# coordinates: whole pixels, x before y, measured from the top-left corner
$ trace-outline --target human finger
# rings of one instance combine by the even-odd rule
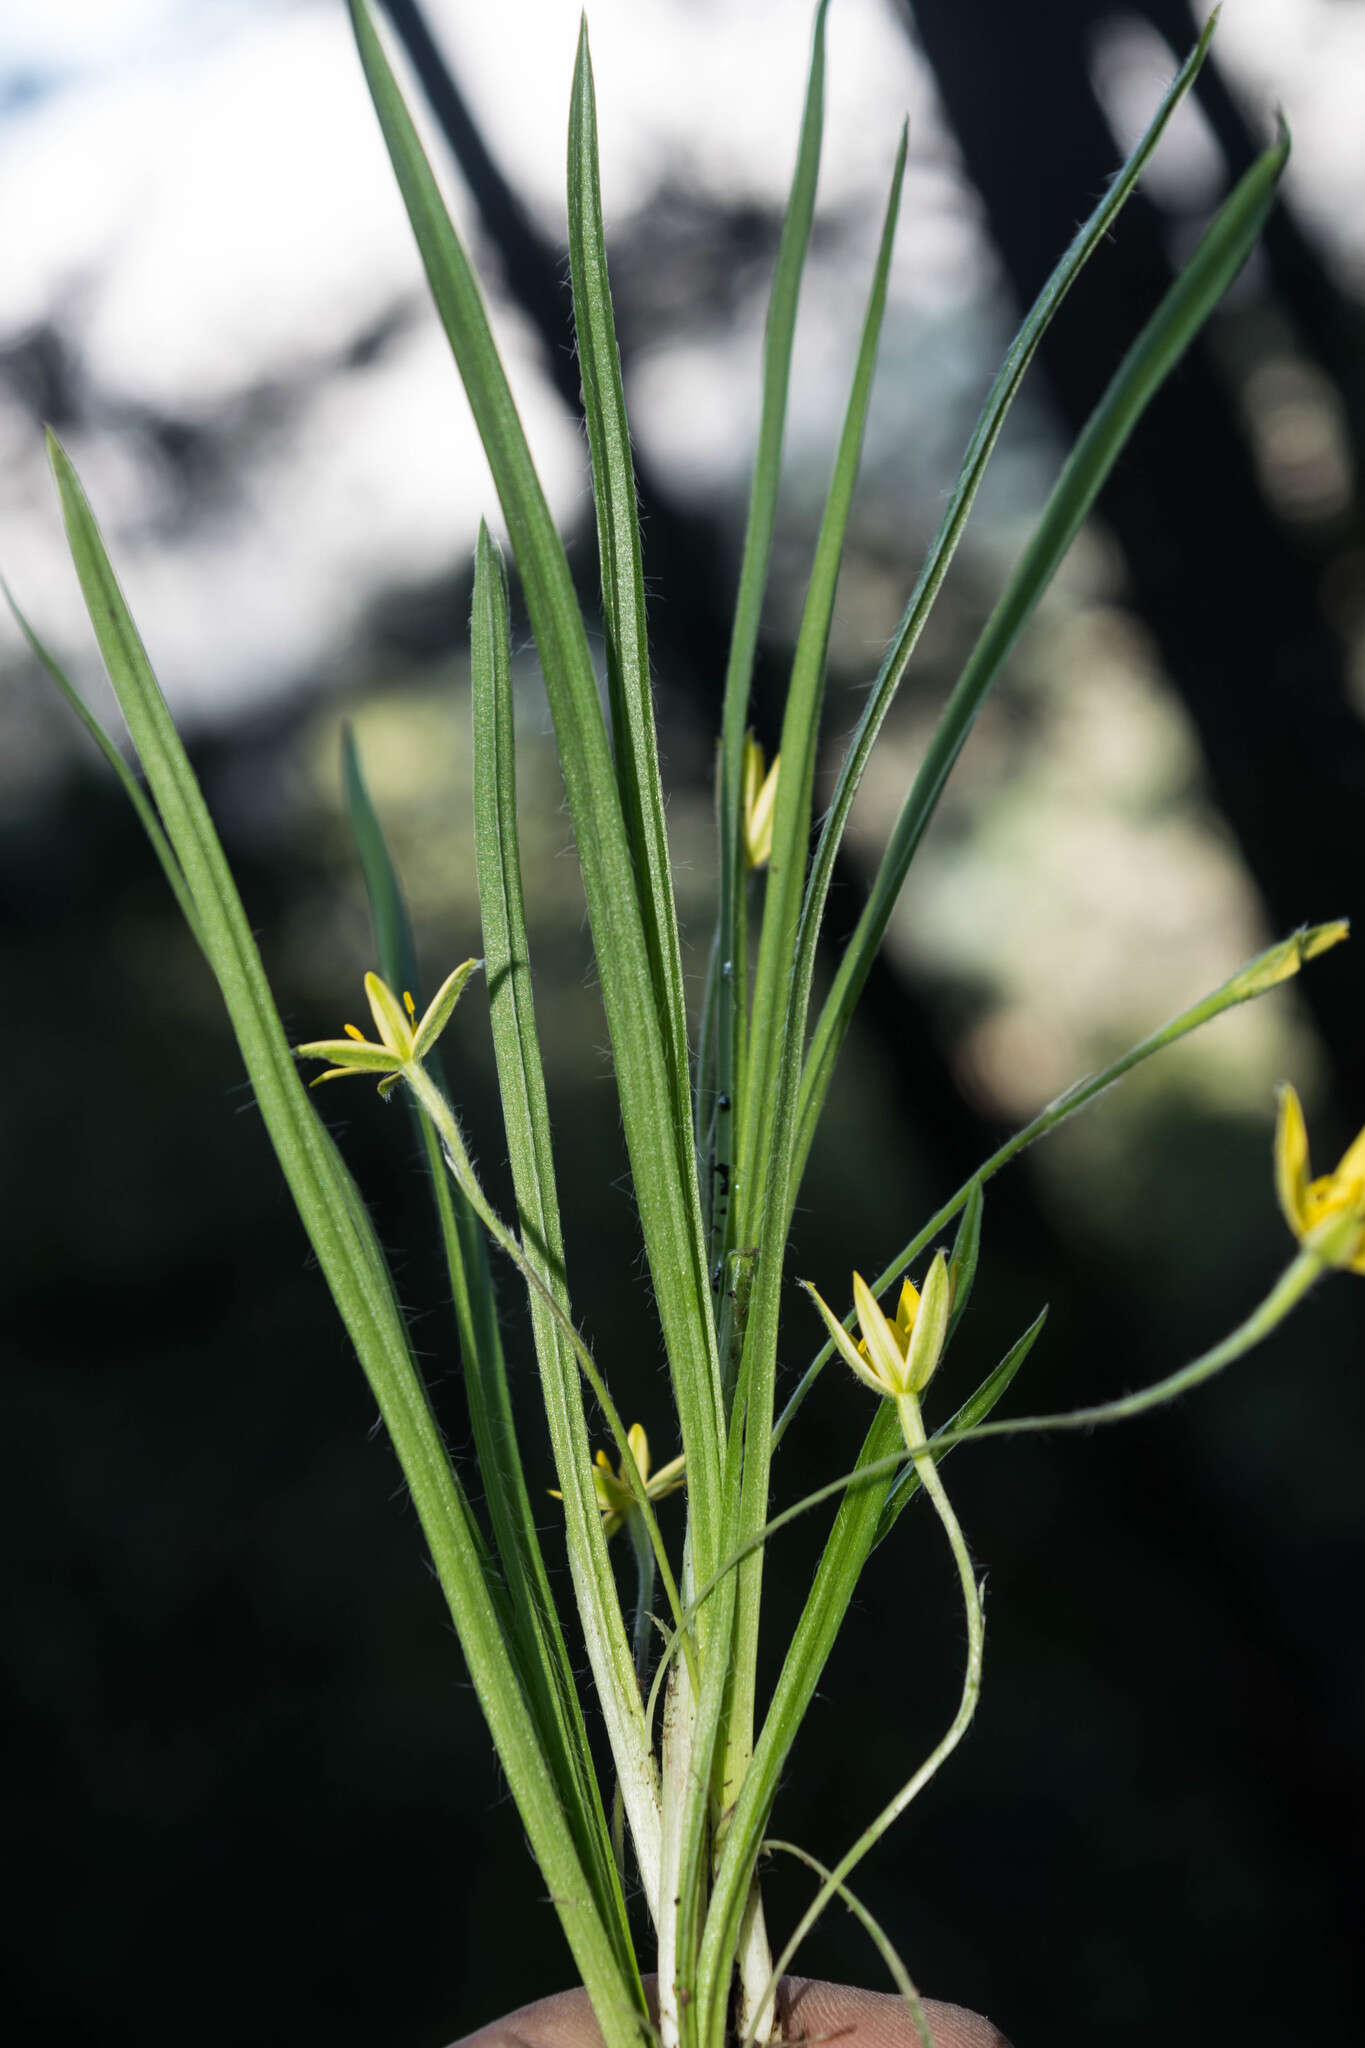
[[[778,1998],[783,2048],[821,2048],[824,2043],[846,2043],[848,2048],[922,2048],[921,2038],[905,2002],[899,1996],[801,1978],[785,1978]],[[602,2048],[602,2038],[585,1992],[580,1987],[539,2000],[466,2036],[451,2048]],[[926,1998],[922,2005],[936,2048],[1010,2048],[1007,2040],[987,2018],[958,2006]],[[652,2010],[654,2005],[653,1979],[645,1979]]]

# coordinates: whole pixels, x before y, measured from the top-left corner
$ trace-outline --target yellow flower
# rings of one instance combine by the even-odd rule
[[[598,1450],[592,1475],[604,1521],[604,1533],[609,1538],[618,1531],[635,1508],[635,1497],[626,1474],[625,1457],[614,1471],[607,1451]],[[680,1454],[650,1477],[650,1455],[646,1431],[637,1422],[627,1431],[627,1441],[647,1497],[652,1502],[674,1493],[683,1486],[684,1457]],[[552,1498],[563,1499],[560,1492],[551,1490]]]
[[[908,1279],[904,1282],[894,1322],[886,1316],[858,1272],[852,1275],[853,1297],[863,1341],[856,1345],[814,1287],[801,1281],[814,1301],[841,1356],[861,1379],[880,1395],[896,1398],[922,1392],[937,1366],[946,1334],[951,1295],[946,1257],[941,1249],[933,1258],[921,1293]]]
[[[1292,1085],[1281,1087],[1274,1151],[1276,1184],[1280,1206],[1293,1235],[1330,1265],[1365,1275],[1365,1129],[1360,1132],[1333,1172],[1310,1181],[1307,1132],[1299,1099]]]
[[[765,776],[763,749],[751,733],[747,733],[744,742],[742,792],[744,845],[747,863],[750,869],[760,869],[768,863],[772,850],[774,813],[780,758],[779,752]]]
[[[364,984],[379,1042],[365,1039],[357,1028],[347,1023],[344,1038],[304,1043],[294,1049],[300,1057],[328,1060],[333,1064],[310,1085],[354,1074],[380,1074],[379,1093],[385,1096],[408,1068],[424,1060],[447,1023],[469,976],[482,962],[470,958],[448,976],[419,1021],[416,1017],[414,999],[405,991],[401,1003],[381,977],[372,971],[365,975]]]

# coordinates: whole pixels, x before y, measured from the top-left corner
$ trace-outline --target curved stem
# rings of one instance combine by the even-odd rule
[[[935,1455],[959,1443],[990,1437],[1057,1429],[1086,1427],[1127,1419],[1172,1399],[1208,1379],[1264,1340],[1324,1273],[1332,1269],[1311,1249],[1305,1246],[1282,1274],[1270,1292],[1237,1329],[1195,1360],[1145,1388],[1101,1404],[1060,1413],[1007,1419],[937,1432],[932,1444]]]
[[[420,1063],[412,1060],[400,1072],[437,1130],[449,1170],[486,1229],[563,1328],[583,1373],[599,1403],[621,1455],[620,1471],[632,1490],[635,1506],[643,1520],[675,1625],[682,1627],[682,1604],[657,1523],[624,1426],[589,1349],[554,1294],[514,1234],[504,1224],[483,1193],[468,1156],[455,1114],[444,1096]],[[683,1633],[682,1649],[696,1683],[693,1642],[689,1631]]]
[[[966,1541],[938,1473],[935,1458],[928,1449],[917,1395],[907,1392],[897,1402],[903,1433],[922,1485],[931,1500],[946,1533],[958,1571],[966,1618],[968,1642],[966,1668],[959,1704],[952,1723],[936,1747],[826,1877],[777,1960],[768,1989],[771,1994],[789,1968],[799,1946],[854,1867],[892,1825],[957,1747],[974,1716],[979,1696],[984,1640],[984,1620],[981,1599]]]
[[[839,1896],[873,1941],[908,2008],[923,2048],[934,2048],[933,2040],[917,1989],[893,1943],[867,1907],[851,1889],[842,1883],[836,1883]],[[832,1874],[825,1865],[798,1845],[768,1836],[763,1845],[765,1852],[778,1851],[789,1855],[805,1864],[823,1879],[829,1880]]]
[[[1220,987],[1152,1033],[1100,1071],[1071,1085],[991,1154],[926,1223],[873,1282],[871,1291],[879,1298],[965,1206],[974,1182],[983,1185],[1020,1153],[1108,1091],[1136,1067],[1231,1008],[1269,992],[1323,948],[1322,934],[1330,928],[1321,926],[1302,930],[1255,955]],[[824,1344],[802,1377],[773,1428],[773,1452],[835,1348],[832,1342]],[[854,1317],[850,1310],[844,1326],[851,1331]]]

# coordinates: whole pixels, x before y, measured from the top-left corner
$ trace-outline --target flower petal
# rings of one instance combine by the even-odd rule
[[[627,1443],[642,1482],[648,1482],[650,1467],[650,1457],[647,1435],[642,1425],[636,1422],[627,1431]],[[624,1458],[620,1467],[620,1476],[623,1483],[629,1485]]]
[[[1365,1179],[1365,1129],[1361,1130],[1339,1163],[1333,1178],[1346,1183]]]
[[[379,1037],[401,1064],[412,1058],[413,1036],[409,1020],[399,999],[378,974],[368,971],[364,978],[364,986]]]
[[[680,1454],[659,1468],[648,1481],[648,1495],[653,1500],[662,1499],[681,1489],[685,1482],[685,1454]]]
[[[876,1375],[868,1362],[864,1360],[850,1336],[811,1283],[801,1280],[799,1283],[812,1299],[825,1322],[828,1331],[840,1354],[857,1376],[883,1398],[889,1390]]]
[[[918,1393],[924,1389],[938,1364],[946,1334],[951,1302],[947,1262],[945,1252],[940,1248],[931,1263],[924,1285],[906,1359],[905,1383],[909,1390]]]
[[[903,1282],[896,1315],[896,1325],[898,1329],[907,1340],[914,1327],[920,1304],[920,1294],[908,1277]]]
[[[294,1048],[296,1055],[306,1058],[330,1060],[338,1067],[351,1071],[391,1071],[395,1064],[393,1054],[385,1047],[366,1041],[358,1041],[344,1038],[337,1040],[324,1040],[301,1044]]]
[[[861,1275],[855,1271],[852,1277],[854,1304],[872,1367],[885,1392],[896,1395],[906,1387],[904,1355],[894,1326],[885,1315]]]
[[[1276,1189],[1280,1207],[1292,1233],[1300,1240],[1310,1226],[1307,1199],[1308,1173],[1308,1140],[1300,1101],[1292,1084],[1281,1085],[1274,1151]]]
[[[412,1056],[419,1060],[424,1059],[444,1029],[471,973],[482,965],[481,960],[471,957],[454,970],[445,980],[416,1025]]]

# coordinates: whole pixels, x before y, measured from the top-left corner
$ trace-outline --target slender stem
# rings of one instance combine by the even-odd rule
[[[1301,958],[1310,958],[1322,926],[1297,934],[1254,957],[1224,984],[1137,1043],[1107,1067],[1073,1084],[1002,1144],[936,1212],[873,1282],[871,1292],[880,1297],[964,1207],[974,1182],[985,1183],[1022,1152],[1107,1091],[1140,1064],[1233,1007],[1266,993],[1297,968]],[[835,1348],[828,1342],[817,1354],[783,1409],[772,1434],[774,1451]],[[850,1310],[844,1327],[853,1329],[853,1314]],[[1293,957],[1293,968],[1284,964]]]
[[[854,1867],[892,1825],[958,1746],[974,1715],[979,1696],[984,1639],[984,1620],[981,1599],[967,1545],[927,1444],[917,1396],[910,1392],[897,1398],[903,1433],[922,1485],[933,1504],[947,1536],[958,1571],[966,1618],[968,1642],[966,1668],[958,1709],[948,1731],[918,1769],[832,1869],[802,1917],[774,1967],[768,1989],[772,1993],[788,1969],[799,1946]],[[743,2048],[752,2048],[753,2034],[747,2038]]]
[[[1235,1331],[1190,1363],[1153,1384],[1106,1403],[1055,1414],[1022,1417],[937,1432],[932,1445],[935,1456],[959,1443],[988,1437],[1066,1428],[1078,1428],[1127,1419],[1176,1397],[1208,1379],[1265,1339],[1324,1273],[1332,1269],[1306,1246],[1284,1271],[1270,1292]]]
[[[412,1060],[401,1068],[402,1074],[439,1134],[448,1168],[486,1229],[560,1324],[571,1344],[579,1365],[599,1403],[621,1454],[620,1469],[635,1497],[634,1504],[644,1522],[675,1624],[682,1627],[682,1604],[647,1492],[638,1471],[627,1433],[589,1349],[554,1294],[526,1252],[489,1203],[475,1175],[454,1112],[444,1096],[420,1063]],[[690,1631],[684,1634],[682,1648],[689,1667],[694,1667],[695,1653]]]
[[[894,1945],[872,1913],[849,1887],[840,1883],[836,1888],[841,1899],[868,1934],[878,1949],[906,2004],[923,2048],[934,2048],[934,2042],[918,1991]],[[765,1837],[764,1853],[776,1851],[790,1855],[805,1864],[823,1879],[830,1879],[829,1868],[798,1845],[772,1837]]]

